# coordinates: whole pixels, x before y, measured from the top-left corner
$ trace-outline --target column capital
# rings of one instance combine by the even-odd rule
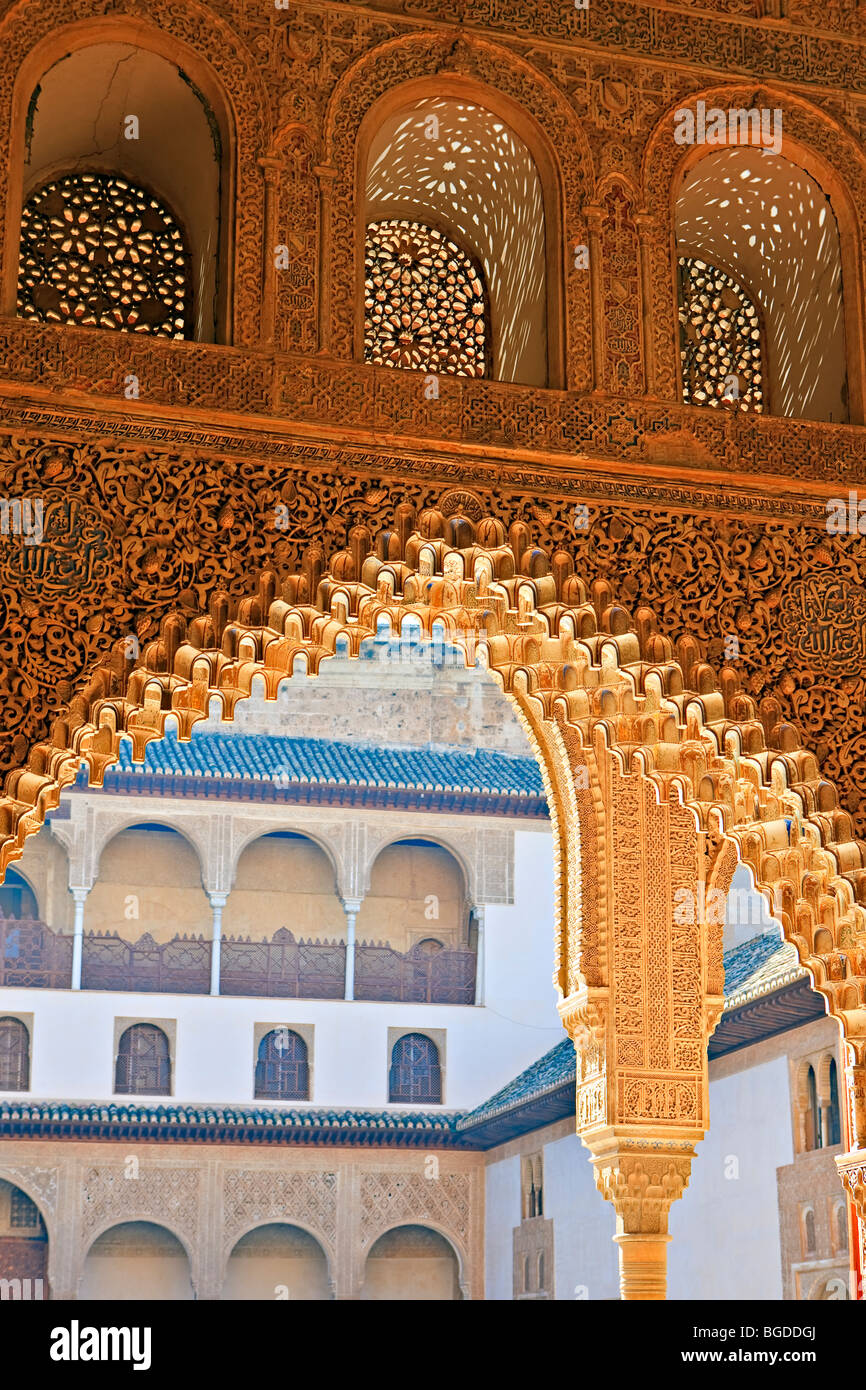
[[[363,898],[343,898],[342,903],[343,909],[346,914],[356,914],[359,912],[363,902]]]
[[[93,885],[70,885],[69,890],[76,904],[83,904],[86,900]]]
[[[206,890],[209,902],[212,908],[223,908],[227,905],[228,892],[222,892]]]

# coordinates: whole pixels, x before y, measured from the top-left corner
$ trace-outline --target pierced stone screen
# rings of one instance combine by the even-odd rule
[[[489,376],[489,325],[482,274],[468,255],[439,231],[411,221],[376,222],[367,227],[365,267],[365,360],[376,364],[406,369],[476,377]]]
[[[181,231],[171,213],[150,194],[117,174],[75,173],[51,181],[30,196],[23,210],[18,290],[18,315],[39,322],[68,323],[177,338],[187,337],[190,320],[188,259]]]
[[[684,399],[686,403],[701,405],[728,405],[733,408],[761,412],[765,403],[760,321],[756,307],[747,293],[727,272],[696,258],[679,258],[679,310]]]

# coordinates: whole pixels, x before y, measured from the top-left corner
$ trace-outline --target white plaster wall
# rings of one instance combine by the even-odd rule
[[[254,1024],[313,1025],[313,1105],[379,1108],[387,1104],[389,1027],[409,1031],[446,1030],[444,1105],[449,1108],[474,1108],[562,1038],[552,981],[552,846],[549,831],[544,828],[517,832],[514,905],[488,908],[485,925],[485,1006],[463,1006],[221,997],[32,989],[0,989],[0,1014],[33,1013],[31,1096],[99,1101],[113,1096],[113,1042],[115,1017],[175,1020],[177,1041],[173,1072],[173,1096],[186,1102],[254,1103]]]
[[[781,1300],[782,1279],[776,1168],[794,1161],[787,1057],[780,1057],[716,1080],[710,1080],[711,1127],[705,1140],[699,1145],[687,1193],[670,1209],[669,1294],[670,1299]],[[726,1161],[732,1157],[738,1161],[738,1179],[725,1178]]]
[[[544,1147],[544,1215],[554,1220],[555,1296],[557,1300],[587,1299],[593,1301],[619,1298],[618,1251],[611,1241],[615,1231],[615,1212],[597,1191],[589,1154],[576,1134],[570,1134]]]
[[[513,1230],[520,1220],[520,1155],[514,1155],[489,1164],[485,1177],[485,1300],[510,1301],[513,1296]]]
[[[598,1194],[588,1153],[575,1134],[569,1133],[545,1143],[544,1130],[536,1135],[538,1149],[543,1147],[544,1217],[554,1221],[554,1295],[557,1300],[597,1301],[619,1297],[618,1251],[611,1241],[616,1228],[613,1208]],[[520,1222],[520,1153],[509,1153],[510,1145],[504,1148],[505,1157],[497,1158],[495,1149],[490,1155],[486,1175],[485,1210],[486,1300],[511,1300],[513,1296],[513,1230]],[[546,1132],[553,1135],[561,1126],[556,1126]]]

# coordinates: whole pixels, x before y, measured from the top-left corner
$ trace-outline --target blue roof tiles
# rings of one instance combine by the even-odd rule
[[[132,762],[130,742],[122,740],[118,764],[107,772],[107,782],[116,772],[187,777],[213,777],[269,781],[282,786],[298,783],[404,788],[539,797],[545,795],[541,775],[533,756],[518,756],[480,748],[461,750],[406,747],[382,747],[371,744],[299,737],[194,732],[190,741],[180,742],[171,730],[163,739],[148,742],[143,765]]]

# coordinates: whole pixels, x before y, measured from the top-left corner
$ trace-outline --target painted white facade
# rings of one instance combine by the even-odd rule
[[[669,1298],[677,1299],[773,1300],[782,1298],[782,1273],[776,1169],[794,1159],[788,1058],[782,1055],[757,1065],[749,1065],[750,1058],[734,1075],[714,1079],[711,1063],[710,1106],[711,1126],[704,1141],[699,1145],[687,1193],[670,1209]]]

